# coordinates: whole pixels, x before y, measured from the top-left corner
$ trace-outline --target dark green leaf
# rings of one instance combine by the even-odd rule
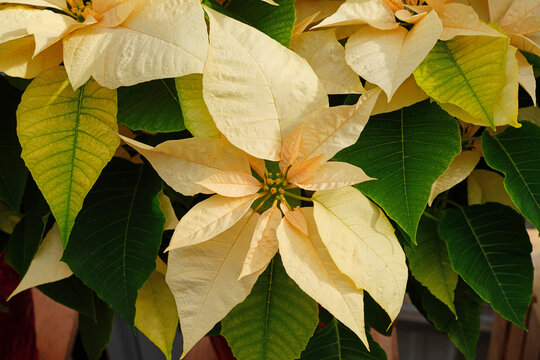
[[[295,8],[295,0],[275,0],[280,6],[274,6],[259,0],[231,0],[225,7],[225,10],[234,14],[238,15],[238,19],[245,22],[263,32],[288,48],[296,19]]]
[[[361,167],[368,175],[377,179],[357,185],[358,189],[371,198],[384,209],[387,214],[399,224],[415,243],[418,223],[428,200],[432,184],[449,166],[453,158],[462,151],[458,123],[437,105],[426,101],[391,113],[374,116],[370,119],[356,144],[338,153],[335,158]]]
[[[94,294],[92,290],[86,286],[75,276],[70,276],[72,277],[55,282],[42,285],[37,288],[50,298],[57,302],[75,310],[81,314],[84,315],[94,321],[96,321],[96,313],[94,301]]]
[[[500,313],[503,317],[519,326],[525,328],[525,316],[531,300],[533,275],[533,268],[530,254],[532,247],[524,225],[524,219],[512,209],[497,203],[485,203],[487,204],[448,210],[439,225],[439,235],[447,243],[450,259],[454,269],[482,298],[491,304],[494,310]]]
[[[486,162],[491,167],[505,174],[504,186],[512,200],[522,213],[526,217],[540,230],[540,127],[524,120],[521,128],[508,128],[501,134],[492,136],[485,132],[482,136],[482,147]]]
[[[454,300],[454,293],[458,280],[458,276],[454,271],[451,265],[446,244],[438,235],[438,224],[433,220],[423,216],[419,225],[417,239],[418,245],[414,247],[405,246],[404,248],[412,275],[434,295],[438,299],[448,306],[451,311],[455,313]]]
[[[154,133],[159,132],[172,132],[184,130],[185,128],[181,111],[176,92],[174,79],[161,79],[135,85],[130,87],[124,87],[118,88],[118,122],[125,125],[132,130],[143,130]]]
[[[27,176],[27,170],[21,156],[21,147],[18,141],[16,130],[16,112],[17,106],[20,100],[20,91],[10,85],[6,79],[0,77],[0,92],[2,95],[0,98],[0,168],[0,200],[5,202],[18,214],[24,190]]]
[[[374,341],[368,332],[366,333],[370,347],[370,351],[368,351],[360,339],[351,330],[334,318],[322,327],[317,328],[314,335],[310,340],[306,348],[302,353],[301,360],[318,360],[322,359],[329,360],[387,360],[386,352]]]
[[[469,360],[475,359],[476,347],[480,333],[480,318],[482,305],[483,303],[480,297],[468,286],[463,281],[459,281],[455,291],[455,305],[457,317],[450,311],[446,305],[441,302],[430,293],[428,289],[424,287],[414,279],[410,278],[408,287],[411,300],[423,315],[440,331],[446,334],[450,339],[463,354]]]
[[[317,303],[304,293],[287,275],[278,254],[271,262],[265,272],[261,275],[246,300],[233,309],[222,322],[222,334],[227,340],[234,354],[239,360],[292,359],[298,358],[308,342],[318,322],[318,310]]]
[[[102,301],[95,295],[96,315],[96,321],[84,315],[79,316],[79,330],[83,346],[87,354],[89,360],[98,360],[110,340],[112,331],[112,327],[114,319],[114,312]]]
[[[26,213],[22,220],[18,223],[10,237],[8,245],[6,260],[13,266],[19,274],[24,275],[28,269],[33,258],[43,238],[50,212],[49,207],[34,182],[30,179],[23,202]]]
[[[386,336],[391,336],[393,327],[391,326],[392,322],[389,317],[385,310],[380,307],[374,299],[364,290],[364,313],[366,326],[373,328],[379,333]]]
[[[521,51],[524,56],[525,56],[527,60],[533,67],[534,71],[534,76],[539,78],[540,74],[540,57],[532,53]]]
[[[105,169],[85,201],[82,209],[76,220],[70,240],[64,252],[63,259],[83,282],[92,289],[113,309],[132,326],[134,322],[135,304],[138,290],[148,278],[155,267],[155,262],[161,241],[165,219],[161,211],[157,196],[162,188],[160,179],[148,165],[136,165],[124,160],[119,159],[112,161]]]

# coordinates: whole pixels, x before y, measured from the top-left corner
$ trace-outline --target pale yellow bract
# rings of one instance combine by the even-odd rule
[[[92,76],[102,86],[112,88],[127,86],[154,79],[173,77],[202,72],[208,46],[207,31],[202,8],[198,0],[97,0],[90,1],[73,0],[14,0],[0,8],[0,70],[11,76],[31,78],[48,68],[58,65],[63,61],[72,86],[76,89],[82,85]]]
[[[184,194],[204,193],[215,194],[192,207],[180,220],[170,242],[167,281],[176,300],[184,339],[184,354],[235,306],[244,300],[259,276],[279,250],[288,275],[307,293],[353,330],[368,347],[363,315],[363,290],[367,289],[394,320],[403,300],[407,275],[404,254],[384,213],[351,185],[372,179],[354,165],[330,160],[340,151],[357,141],[381,93],[381,88],[373,88],[363,94],[355,105],[329,107],[326,92],[317,76],[304,59],[257,30],[207,8],[210,21],[210,44],[208,58],[203,74],[203,96],[211,116],[222,135],[220,139],[195,138],[165,142],[153,148],[128,138],[123,139],[143,155],[172,188]],[[290,204],[298,199],[334,211],[331,215],[316,209],[295,207]],[[343,221],[338,240],[328,229]],[[349,245],[350,256],[337,255]],[[340,239],[347,246],[335,247]],[[265,160],[274,162],[268,169]],[[241,67],[243,72],[232,71]],[[316,190],[312,198],[306,197]]]

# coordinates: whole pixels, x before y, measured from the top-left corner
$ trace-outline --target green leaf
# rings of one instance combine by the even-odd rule
[[[444,104],[451,104],[460,108],[475,118],[482,120],[483,124],[495,128],[494,108],[498,97],[505,82],[505,63],[509,40],[505,37],[471,36],[459,36],[449,41],[439,41],[413,73],[417,83],[427,94],[438,102]]]
[[[181,106],[185,126],[193,136],[199,137],[220,138],[220,132],[217,128],[212,117],[209,112],[203,98],[202,87],[202,74],[191,74],[175,79],[176,88]]]
[[[455,314],[456,312],[454,304],[454,291],[457,285],[458,277],[451,266],[446,243],[440,239],[437,230],[438,224],[433,220],[423,217],[420,222],[417,237],[418,246],[414,247],[406,246],[404,249],[407,256],[410,271],[415,278],[431,292],[434,296],[445,304]]]
[[[394,112],[375,116],[370,119],[356,144],[342,151],[334,157],[338,160],[345,161],[361,167],[367,174],[378,180],[361,183],[356,187],[382,207],[390,218],[396,221],[415,243],[418,224],[428,200],[432,185],[449,166],[453,158],[462,151],[458,123],[437,105],[426,101]]]
[[[393,328],[391,319],[383,308],[377,304],[377,302],[366,292],[368,291],[364,291],[364,313],[365,321],[366,325],[374,329],[379,333],[386,336],[391,336]]]
[[[222,334],[227,340],[234,354],[239,360],[292,359],[298,358],[308,342],[318,322],[318,312],[317,303],[308,296],[289,278],[284,269],[280,257],[276,256],[260,276],[252,291],[245,301],[234,308],[222,322]]]
[[[55,301],[72,309],[89,318],[94,321],[96,321],[96,312],[94,300],[94,295],[93,291],[82,283],[82,281],[75,276],[69,276],[71,277],[55,282],[41,285],[37,288],[47,296]]]
[[[23,195],[27,176],[27,170],[21,156],[21,148],[16,135],[16,109],[20,99],[20,91],[10,85],[6,79],[0,77],[0,91],[3,95],[0,98],[0,108],[2,109],[0,115],[0,155],[0,195],[0,200],[8,204],[18,214]]]
[[[540,230],[540,127],[525,121],[520,128],[508,128],[501,134],[492,136],[485,132],[482,136],[482,148],[486,162],[491,167],[505,174],[504,185],[512,200],[524,216],[528,219]]]
[[[519,122],[528,121],[538,126],[540,126],[540,108],[537,106],[528,106],[530,107],[519,108],[518,119]]]
[[[125,125],[132,130],[144,130],[153,133],[159,133],[180,131],[185,129],[184,122],[175,89],[174,79],[160,79],[143,83],[128,87],[122,87],[118,88],[118,123]]]
[[[531,300],[533,275],[533,268],[530,254],[532,247],[524,223],[524,219],[512,209],[497,203],[486,203],[465,208],[449,209],[439,224],[439,235],[447,244],[450,258],[453,268],[467,283],[503,317],[521,327],[525,329],[525,316]]]
[[[22,276],[26,273],[34,256],[37,251],[45,233],[46,226],[50,213],[49,207],[34,182],[31,179],[28,183],[27,191],[23,199],[23,203],[26,213],[22,220],[16,226],[9,239],[6,259],[15,270]]]
[[[27,87],[17,111],[17,132],[22,148],[22,157],[48,203],[59,226],[64,247],[67,243],[75,219],[83,204],[84,199],[104,167],[114,154],[120,139],[113,133],[117,131],[116,116],[117,109],[116,100],[116,91],[99,86],[95,81],[91,80],[74,92],[63,67],[56,67],[42,73]]]
[[[482,311],[483,300],[468,286],[463,281],[459,281],[455,291],[455,305],[457,317],[449,310],[447,306],[434,297],[429,291],[414,279],[410,279],[409,286],[409,294],[412,301],[419,310],[438,330],[446,334],[456,346],[464,355],[466,359],[471,360],[475,359],[476,347],[480,334],[480,318]]]
[[[232,0],[226,5],[225,9],[230,12],[239,16],[240,20],[256,28],[282,44],[288,48],[291,39],[292,33],[296,19],[295,4],[295,0],[275,0],[280,6],[274,6],[260,0]]]
[[[302,353],[300,360],[318,360],[322,359],[329,360],[386,360],[387,358],[385,351],[372,338],[368,331],[366,333],[370,347],[370,351],[368,351],[360,339],[348,328],[336,319],[332,317],[330,323],[324,323],[324,327],[318,327],[309,342],[306,348]]]
[[[68,264],[76,276],[92,289],[113,309],[132,326],[134,322],[136,293],[149,277],[155,267],[155,263],[161,241],[165,219],[161,211],[157,195],[162,189],[160,178],[155,174],[149,165],[136,165],[121,159],[115,159],[106,167],[98,181],[88,196],[75,224],[69,243],[64,252],[63,260]]]
[[[525,56],[525,57],[529,63],[533,66],[534,74],[535,77],[540,77],[540,58],[538,55],[531,53],[523,51],[520,52]]]
[[[102,301],[95,295],[94,299],[96,307],[96,321],[84,315],[79,316],[79,330],[83,346],[87,354],[89,360],[98,360],[110,340],[112,332],[112,327],[114,319],[114,312]]]

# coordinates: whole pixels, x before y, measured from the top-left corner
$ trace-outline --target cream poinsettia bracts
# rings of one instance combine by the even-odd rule
[[[340,6],[336,12],[319,23],[314,29],[333,27],[342,32],[341,37],[349,37],[345,47],[345,59],[347,63],[355,72],[368,81],[382,88],[390,101],[401,84],[408,78],[429,52],[438,40],[442,30],[442,25],[437,13],[427,6],[419,6],[418,1],[384,0],[347,0]]]
[[[219,139],[196,138],[168,141],[153,148],[128,138],[123,139],[143,155],[171,188],[186,195],[213,194],[193,207],[180,219],[170,242],[167,281],[176,299],[186,352],[236,305],[244,300],[259,276],[279,250],[288,274],[302,289],[349,327],[368,345],[363,318],[363,291],[367,290],[394,320],[403,300],[407,276],[404,254],[392,227],[381,210],[350,185],[371,180],[361,169],[350,164],[331,160],[336,153],[357,141],[381,93],[379,87],[366,91],[355,105],[329,107],[325,89],[311,67],[304,59],[257,30],[207,8],[210,23],[210,47],[203,75],[203,96],[209,112],[222,135]],[[331,228],[339,232],[339,239],[333,235]],[[299,200],[309,207],[298,207]],[[242,74],[231,70],[242,68]]]
[[[145,156],[168,184],[176,190],[190,194],[194,191],[215,194],[199,203],[181,218],[171,239],[168,282],[177,299],[181,325],[191,330],[183,331],[187,350],[248,295],[256,279],[279,250],[283,258],[286,270],[301,288],[348,326],[368,345],[363,320],[363,289],[368,290],[393,319],[398,313],[404,293],[407,273],[404,257],[390,224],[382,212],[357,190],[348,186],[372,179],[359,168],[350,164],[328,160],[338,151],[356,141],[379,95],[379,89],[372,89],[364,94],[356,105],[320,109],[309,116],[284,140],[280,152],[280,162],[273,165],[279,171],[271,172],[266,168],[265,161],[240,151],[224,139],[195,138],[165,142],[153,148],[128,138],[122,139]],[[216,260],[226,267],[217,267],[215,275],[198,283],[194,276]],[[290,260],[302,254],[305,247],[313,251],[311,260],[306,259],[305,269]],[[316,203],[314,216],[311,208],[292,207],[291,203],[299,200]],[[348,207],[355,214],[354,205],[363,208],[362,213],[351,216],[344,213]],[[330,227],[343,234],[343,245],[336,241]],[[300,195],[299,189],[316,191],[313,199]],[[342,256],[344,250],[356,255],[352,258]],[[192,292],[194,297],[186,300],[186,291]],[[220,308],[219,312],[210,311],[211,305]],[[217,294],[215,286],[226,292]],[[234,251],[234,260],[226,255]],[[225,290],[235,291],[234,297]],[[201,297],[208,300],[199,304]],[[200,260],[206,256],[206,263]]]
[[[91,1],[75,0],[12,0],[0,7],[0,70],[12,76],[31,78],[48,68],[57,65],[63,61],[73,87],[78,88],[92,76],[103,86],[111,88],[130,85],[154,79],[172,77],[202,72],[208,46],[207,33],[203,12],[199,0],[95,0]]]

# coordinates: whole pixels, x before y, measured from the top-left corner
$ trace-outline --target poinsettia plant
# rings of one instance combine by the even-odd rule
[[[540,228],[540,112],[536,105],[536,77],[540,64],[540,0],[426,0],[203,0],[11,0],[0,4],[0,65],[3,109],[0,136],[0,247],[6,262],[20,274],[22,280],[2,303],[1,312],[9,311],[13,297],[33,287],[79,313],[79,332],[89,358],[97,360],[110,339],[114,312],[146,335],[170,359],[178,325],[183,339],[183,358],[204,335],[223,334],[237,359],[386,359],[384,351],[371,337],[369,329],[389,336],[406,294],[428,321],[450,338],[467,359],[473,359],[480,332],[481,305],[485,301],[504,318],[525,329],[533,282],[532,249],[524,223]]]

